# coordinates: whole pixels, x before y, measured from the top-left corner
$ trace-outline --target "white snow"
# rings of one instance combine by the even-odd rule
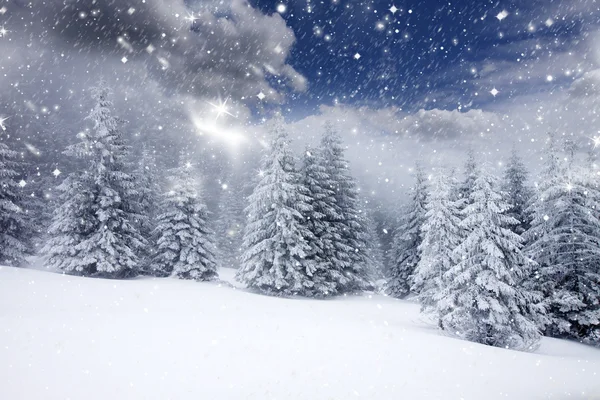
[[[107,280],[74,277],[36,270],[1,267],[0,275],[0,399],[287,399],[458,399],[543,399],[586,398],[600,395],[600,350],[570,342],[545,338],[537,353],[524,353],[479,345],[443,336],[438,330],[422,321],[416,304],[375,295],[324,300],[283,299],[253,294],[221,284],[165,279]],[[221,279],[231,280],[235,270],[220,269]]]

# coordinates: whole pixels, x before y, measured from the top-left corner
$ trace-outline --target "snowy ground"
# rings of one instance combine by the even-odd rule
[[[380,296],[342,298],[324,301],[280,299],[252,294],[223,285],[166,279],[143,279],[120,281],[80,278],[36,270],[3,267],[0,271],[0,399],[286,399],[440,399],[584,399],[600,397],[600,350],[565,341],[544,339],[538,352],[531,354],[488,347],[445,337],[421,320],[417,305]],[[232,280],[233,271],[225,269],[220,271],[222,279]]]

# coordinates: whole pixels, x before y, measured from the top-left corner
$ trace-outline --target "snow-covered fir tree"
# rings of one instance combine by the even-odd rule
[[[153,234],[153,241],[156,245],[152,263],[156,276],[173,276],[183,279],[191,279],[201,281],[217,279],[217,270],[212,232],[208,226],[208,211],[201,199],[194,178],[197,174],[185,154],[182,153],[179,167],[175,169],[169,178],[170,184],[170,190],[162,196],[161,209]]]
[[[541,299],[521,287],[520,283],[528,276],[532,262],[521,252],[522,238],[511,230],[511,226],[518,224],[517,220],[506,214],[511,206],[502,199],[496,178],[481,168],[474,183],[468,204],[464,211],[464,218],[460,227],[469,233],[454,250],[454,264],[444,273],[442,290],[433,295],[433,311],[437,318],[440,327],[451,334],[464,339],[488,345],[509,348],[527,350],[535,348],[540,339],[540,334],[534,321],[540,309],[539,304]]]
[[[80,134],[81,142],[68,148],[65,154],[81,158],[85,163],[85,170],[71,173],[60,186],[60,205],[54,216],[49,232],[49,239],[43,250],[48,256],[47,265],[52,268],[59,268],[65,272],[89,276],[120,278],[136,276],[140,269],[138,255],[146,243],[146,239],[142,237],[136,225],[139,217],[136,213],[136,201],[137,193],[133,175],[127,171],[126,164],[129,154],[129,148],[125,143],[119,128],[119,120],[111,115],[112,102],[108,99],[109,91],[103,82],[92,91],[95,105],[87,118],[93,125],[90,132]]]
[[[140,155],[134,174],[136,189],[135,204],[136,210],[136,226],[143,238],[151,238],[154,229],[156,224],[155,220],[159,211],[159,205],[160,181],[161,179],[153,152],[143,145]],[[145,275],[152,274],[154,269],[151,264],[155,250],[154,244],[151,240],[148,245],[141,248],[138,255],[140,259],[140,272]]]
[[[245,222],[244,209],[244,205],[245,199],[242,190],[241,185],[231,176],[227,183],[224,183],[220,201],[218,206],[219,212],[217,223],[217,238],[219,263],[222,267],[235,268],[239,268],[239,260],[242,243],[243,230]]]
[[[310,250],[309,242],[313,236],[306,223],[304,216],[310,211],[309,198],[306,187],[302,183],[295,164],[295,159],[289,147],[288,135],[283,125],[283,118],[279,115],[272,121],[271,132],[271,144],[263,159],[258,183],[248,200],[249,204],[246,209],[247,219],[243,240],[243,252],[241,258],[241,266],[236,275],[237,279],[250,287],[266,293],[278,295],[299,295],[312,296],[316,295],[312,276],[316,270],[315,261],[306,257]]]
[[[411,291],[418,294],[418,298],[423,310],[429,312],[435,303],[433,298],[445,285],[443,276],[456,262],[456,256],[453,252],[462,239],[460,208],[461,201],[458,197],[456,188],[457,182],[442,168],[433,173],[426,200],[424,221],[421,228],[421,242],[419,246],[420,258],[415,268]]]
[[[528,174],[524,164],[515,147],[513,148],[505,170],[502,188],[506,200],[511,207],[507,214],[516,219],[520,223],[515,225],[511,228],[515,233],[520,234],[524,233],[529,228],[529,216],[526,211],[527,206],[532,196],[532,191],[527,185],[527,180]]]
[[[33,232],[31,228],[31,222],[26,209],[23,188],[16,179],[20,173],[16,170],[19,166],[18,153],[10,149],[4,141],[7,135],[4,130],[0,130],[0,265],[7,265],[20,266],[24,261],[26,256],[31,253],[29,235]]]
[[[420,258],[421,230],[426,215],[427,179],[420,164],[417,164],[415,168],[415,183],[411,190],[411,195],[408,204],[403,208],[401,217],[399,218],[398,225],[395,231],[390,254],[388,285],[388,293],[392,296],[401,298],[409,294],[414,272]]]
[[[329,220],[334,238],[333,243],[334,253],[331,258],[334,262],[328,272],[337,285],[336,292],[343,293],[368,289],[372,288],[372,284],[369,280],[369,266],[368,247],[366,243],[366,226],[362,212],[360,208],[357,185],[350,173],[348,164],[344,157],[344,150],[341,137],[330,122],[326,122],[318,154],[320,161],[324,167],[324,180],[321,186],[332,189],[334,202],[329,205],[335,208],[337,216],[333,219]]]
[[[478,170],[478,166],[477,161],[473,147],[469,147],[467,151],[467,157],[463,168],[464,180],[460,184],[458,190],[459,195],[463,202],[463,207],[466,207],[470,200],[470,194],[473,190],[474,182],[477,177]]]
[[[364,219],[366,226],[366,235],[367,253],[369,261],[368,276],[370,281],[373,282],[385,278],[385,259],[383,247],[379,234],[377,232],[377,225],[373,211],[367,208],[366,214]]]
[[[600,343],[600,221],[598,211],[600,204],[600,194],[597,177],[589,173],[591,166],[578,167],[575,163],[573,149],[566,157],[567,161],[566,165],[560,166],[554,139],[551,135],[546,152],[546,162],[537,200],[532,204],[533,216],[531,228],[525,235],[528,241],[527,251],[540,265],[534,284],[547,296],[546,301],[548,307],[550,322],[546,329],[547,334],[560,337],[567,337],[595,344]]]

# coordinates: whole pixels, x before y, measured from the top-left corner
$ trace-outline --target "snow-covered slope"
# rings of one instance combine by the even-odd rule
[[[541,348],[533,354],[488,347],[445,337],[421,320],[417,305],[380,296],[349,297],[323,301],[275,298],[257,295],[223,285],[166,279],[142,279],[123,281],[81,278],[34,270],[3,267],[0,273],[0,399],[274,399],[429,399],[580,399],[600,396],[600,350],[574,343],[544,338]],[[222,279],[231,279],[233,270],[222,269]]]

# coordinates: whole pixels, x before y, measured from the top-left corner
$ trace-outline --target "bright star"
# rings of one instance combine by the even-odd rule
[[[393,14],[398,11],[398,8],[394,5],[391,6],[393,7],[390,7],[389,11]]]
[[[362,56],[358,53],[355,53],[353,57],[354,59],[359,60],[361,57]]]
[[[197,20],[199,19],[199,18],[195,16],[193,12],[184,17],[184,19],[192,24]]]
[[[61,173],[61,171],[57,168],[51,173],[56,177],[58,177]]]
[[[260,99],[258,100],[263,100],[266,96],[262,91],[256,96]]]
[[[215,108],[217,115],[215,119],[218,119],[222,114],[226,114],[236,118],[235,115],[231,114],[227,109],[226,104],[228,100],[228,98],[223,102],[221,104],[220,99],[218,105],[208,102],[207,103]]]
[[[499,92],[495,87],[489,92],[493,95],[492,96],[496,97],[499,93]]]
[[[19,186],[22,188],[24,188],[27,184],[28,183],[24,180],[22,180],[19,182]]]
[[[593,143],[593,147],[596,148],[600,146],[600,136],[594,136],[596,137],[591,137]]]
[[[1,26],[0,29],[0,38],[3,37],[5,37],[9,31],[3,26]]]

